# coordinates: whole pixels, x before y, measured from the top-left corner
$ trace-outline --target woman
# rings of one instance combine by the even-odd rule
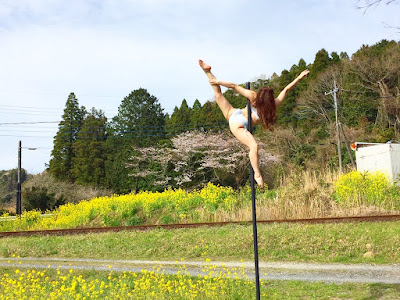
[[[254,171],[254,178],[261,189],[264,187],[263,179],[259,168],[258,157],[258,145],[253,135],[247,131],[248,118],[247,107],[242,109],[233,108],[223,95],[221,91],[220,85],[234,90],[245,97],[250,101],[252,113],[252,125],[263,124],[264,128],[272,130],[272,126],[275,122],[277,117],[276,112],[277,107],[281,104],[290,90],[303,78],[309,73],[309,70],[305,70],[294,80],[283,89],[276,99],[274,99],[273,90],[269,87],[262,87],[257,93],[253,91],[244,88],[236,84],[219,80],[211,73],[211,67],[199,59],[199,65],[206,74],[213,89],[216,101],[224,116],[228,121],[231,132],[240,142],[249,148],[249,158]]]

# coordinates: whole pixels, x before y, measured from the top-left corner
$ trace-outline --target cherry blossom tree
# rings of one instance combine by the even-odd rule
[[[248,150],[235,139],[232,135],[225,132],[207,132],[193,131],[181,134],[172,139],[172,144],[168,147],[153,147],[139,148],[135,149],[137,154],[130,159],[129,167],[136,170],[129,175],[139,177],[152,176],[156,178],[155,184],[165,187],[180,187],[188,189],[197,188],[208,182],[212,182],[224,185],[231,185],[237,187],[243,185],[248,178],[249,172],[249,167]],[[259,148],[259,158],[260,168],[265,170],[280,161],[278,157],[267,152],[264,144],[260,143]]]

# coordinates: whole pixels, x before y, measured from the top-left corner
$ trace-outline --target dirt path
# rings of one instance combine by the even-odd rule
[[[127,271],[140,272],[140,270],[155,270],[160,267],[167,274],[175,274],[179,271],[185,270],[192,275],[208,275],[211,266],[218,266],[213,270],[216,274],[220,271],[227,271],[242,273],[250,278],[254,278],[254,262],[218,262],[212,261],[208,262],[188,261],[153,261],[131,260],[115,260],[64,258],[39,258],[29,257],[27,258],[0,258],[0,267],[35,268],[52,268],[71,269],[112,271]],[[335,264],[309,263],[296,263],[280,262],[266,263],[260,262],[260,279],[319,281],[334,283],[342,283],[347,282],[400,284],[400,265]]]

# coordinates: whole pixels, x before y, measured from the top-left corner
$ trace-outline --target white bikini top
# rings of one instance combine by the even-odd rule
[[[253,116],[254,115],[257,121],[258,119],[259,121],[259,117],[257,113],[257,109],[255,107],[251,106],[251,111]]]

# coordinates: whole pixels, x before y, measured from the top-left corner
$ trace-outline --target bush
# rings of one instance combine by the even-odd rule
[[[293,160],[297,166],[304,166],[307,160],[308,160],[315,157],[316,153],[316,151],[315,146],[308,144],[304,143],[304,144],[299,145],[292,154],[292,155]]]
[[[31,176],[23,185],[22,188],[23,197],[22,202],[25,203],[24,195],[28,193],[25,192],[31,193],[33,188],[37,191],[34,193],[39,193],[39,190],[47,190],[47,195],[53,195],[55,199],[64,199],[66,203],[77,203],[83,200],[91,199],[96,197],[107,196],[112,195],[112,192],[104,189],[87,186],[80,185],[73,183],[65,182],[57,180],[50,174],[46,171],[43,173]]]
[[[315,132],[315,135],[318,140],[323,140],[329,137],[330,135],[326,127],[327,126],[322,126],[320,129]]]
[[[369,172],[363,173],[356,171],[354,171],[341,176],[335,184],[335,189],[334,196],[336,201],[343,206],[352,206],[371,205],[386,208],[398,208],[400,200],[400,187],[391,182],[386,174],[382,172]]]
[[[33,187],[29,189],[25,189],[23,193],[24,201],[24,206],[25,210],[34,210],[36,209],[42,211],[40,212],[44,212],[47,210],[51,210],[65,203],[65,199],[63,195],[62,195],[57,198],[55,197],[55,193],[49,193],[46,187]]]

